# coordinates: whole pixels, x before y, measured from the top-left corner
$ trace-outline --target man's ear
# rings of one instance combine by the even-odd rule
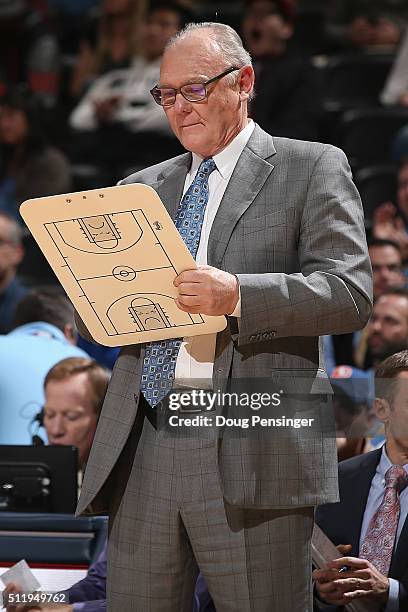
[[[241,101],[248,100],[248,99],[254,87],[255,75],[252,66],[246,66],[241,69],[241,73],[239,79],[239,86]]]
[[[384,398],[375,398],[373,406],[375,414],[379,420],[385,424],[389,421],[390,415],[390,410],[391,410],[389,402]]]

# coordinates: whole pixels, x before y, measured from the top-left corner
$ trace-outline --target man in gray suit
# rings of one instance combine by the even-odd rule
[[[108,593],[109,610],[165,612],[191,611],[193,588],[199,566],[219,612],[305,612],[311,609],[310,543],[314,505],[338,501],[335,439],[322,435],[303,437],[295,429],[270,438],[236,434],[226,428],[222,439],[212,429],[201,436],[169,434],[158,426],[159,416],[168,412],[166,393],[199,378],[208,383],[209,390],[225,389],[228,380],[264,379],[279,386],[280,377],[290,373],[294,386],[305,377],[321,399],[327,384],[318,336],[362,329],[370,316],[372,284],[361,204],[344,154],[333,146],[270,137],[248,118],[248,102],[253,92],[254,75],[249,56],[234,30],[222,24],[190,25],[169,43],[162,61],[160,82],[151,92],[163,107],[171,126],[188,153],[132,175],[122,183],[143,182],[156,189],[197,262],[199,269],[184,272],[177,277],[178,307],[187,312],[227,316],[228,327],[220,334],[123,348],[115,366],[87,467],[78,511],[109,512]]]

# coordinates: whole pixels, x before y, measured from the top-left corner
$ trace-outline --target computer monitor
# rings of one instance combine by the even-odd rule
[[[78,451],[76,447],[70,446],[42,446],[0,445],[0,511],[73,513],[76,507],[77,499],[77,479]]]

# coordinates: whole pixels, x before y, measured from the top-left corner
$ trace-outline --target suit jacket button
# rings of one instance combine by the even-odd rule
[[[277,332],[278,331],[274,330],[270,332],[270,333],[272,337],[276,336]]]

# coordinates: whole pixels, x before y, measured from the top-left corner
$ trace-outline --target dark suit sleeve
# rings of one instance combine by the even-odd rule
[[[400,581],[399,584],[399,612],[408,612],[408,584]]]
[[[92,603],[96,600],[106,600],[106,587],[107,565],[107,551],[105,546],[95,562],[91,565],[85,578],[75,584],[67,591],[70,603],[81,602],[87,602]]]
[[[251,342],[255,335],[270,334],[275,338],[293,336],[317,336],[350,332],[365,326],[371,313],[372,303],[372,277],[366,242],[363,211],[360,198],[352,179],[347,159],[342,151],[332,146],[326,146],[313,164],[310,158],[311,170],[309,180],[296,188],[305,190],[303,209],[298,211],[300,216],[297,250],[300,272],[291,273],[237,274],[241,290],[241,317],[239,321],[239,345]],[[282,227],[283,232],[292,230]]]

